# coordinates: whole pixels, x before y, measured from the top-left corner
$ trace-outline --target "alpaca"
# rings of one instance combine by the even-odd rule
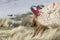
[[[53,8],[53,4],[46,6],[42,9],[42,13],[39,15],[41,16],[39,16],[33,20],[32,19],[32,24],[35,28],[34,31],[34,33],[32,37],[33,37],[39,33],[40,31],[41,35],[42,37],[42,35],[46,29],[48,29],[60,27],[60,14],[59,16],[60,12],[59,9],[60,11],[60,5],[59,7],[60,3],[55,3],[54,6]],[[33,25],[35,23],[36,26]]]

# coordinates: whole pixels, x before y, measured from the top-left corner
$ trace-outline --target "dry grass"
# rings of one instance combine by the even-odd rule
[[[10,40],[58,40],[60,36],[60,27],[58,31],[58,28],[54,29],[49,29],[44,32],[42,36],[41,37],[39,32],[39,34],[32,38],[33,33],[33,29],[28,27],[29,28],[26,27],[20,26],[11,30],[3,30],[5,31],[0,30],[0,35],[2,40],[7,40],[7,39]],[[4,39],[2,39],[2,38],[3,38]]]

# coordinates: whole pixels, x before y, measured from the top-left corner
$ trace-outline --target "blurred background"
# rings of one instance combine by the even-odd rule
[[[53,2],[60,2],[60,0],[0,0],[0,18],[9,18],[8,14],[9,15],[14,15],[11,17],[15,17],[16,14],[21,14],[25,13],[30,12],[30,7],[33,5],[43,5],[41,4],[45,5],[49,4]]]

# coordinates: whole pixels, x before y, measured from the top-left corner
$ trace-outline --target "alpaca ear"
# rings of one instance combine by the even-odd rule
[[[53,5],[53,9],[55,5],[55,4],[54,2]]]

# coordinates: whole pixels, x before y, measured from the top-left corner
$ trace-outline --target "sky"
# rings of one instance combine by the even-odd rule
[[[0,0],[0,18],[4,18],[9,17],[6,15],[13,14],[20,14],[25,13],[29,11],[30,11],[30,7],[33,5],[39,5],[43,4],[44,5],[49,4],[55,2],[60,2],[60,0]]]

